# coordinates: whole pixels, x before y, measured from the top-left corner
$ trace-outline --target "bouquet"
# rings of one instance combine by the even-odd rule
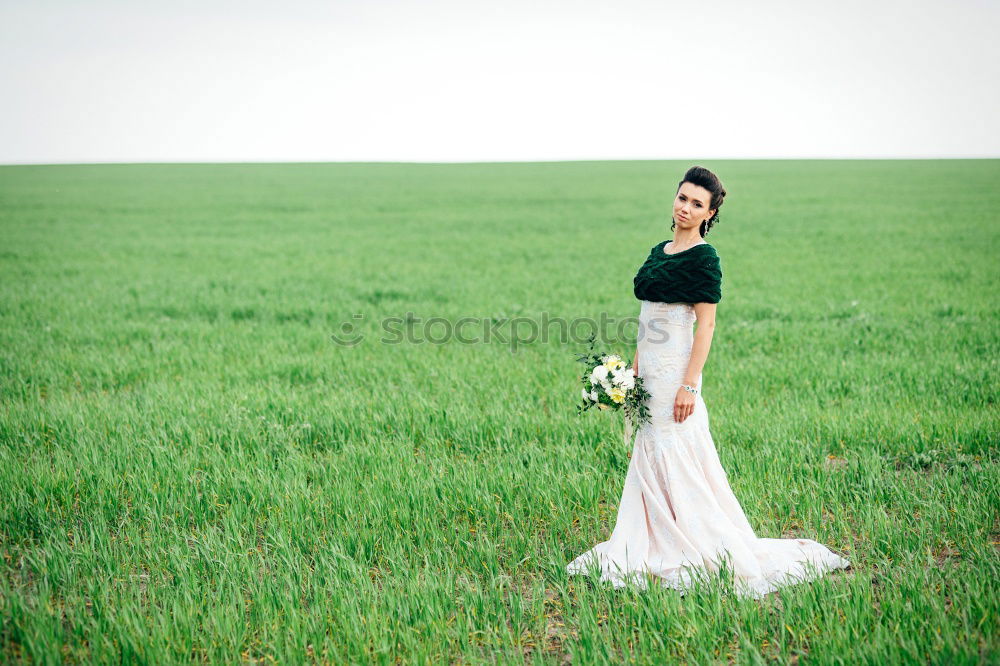
[[[650,416],[647,401],[650,395],[643,385],[643,379],[635,375],[633,367],[626,364],[619,355],[595,353],[594,348],[595,336],[591,336],[589,349],[587,353],[578,356],[577,360],[586,365],[587,369],[581,377],[582,387],[582,404],[577,407],[578,415],[594,407],[604,410],[624,411],[626,424],[625,439],[628,445],[634,427],[638,427],[649,420]]]

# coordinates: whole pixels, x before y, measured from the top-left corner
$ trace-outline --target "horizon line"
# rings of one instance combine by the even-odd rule
[[[853,157],[684,157],[658,158],[593,158],[498,160],[198,160],[120,161],[116,160],[98,161],[32,161],[0,162],[0,166],[50,166],[179,165],[238,165],[319,164],[416,165],[510,164],[529,164],[591,162],[653,162],[764,161],[878,161],[883,160],[904,161],[986,160],[1000,160],[998,156],[875,156]]]

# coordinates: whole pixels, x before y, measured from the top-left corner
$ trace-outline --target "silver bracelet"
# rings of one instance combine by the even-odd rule
[[[689,392],[696,395],[698,394],[698,390],[694,387],[687,385],[681,384],[682,388],[683,388]]]

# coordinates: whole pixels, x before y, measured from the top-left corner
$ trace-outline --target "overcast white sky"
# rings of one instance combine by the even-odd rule
[[[175,0],[114,0],[110,1],[0,0],[0,163],[236,161],[500,161],[606,159],[1000,157],[1000,2],[993,0],[923,1],[827,0],[685,2],[636,0],[549,2],[545,0],[332,0],[327,2]]]

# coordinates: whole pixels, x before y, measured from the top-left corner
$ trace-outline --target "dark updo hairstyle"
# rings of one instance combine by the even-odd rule
[[[719,217],[719,210],[723,204],[726,192],[719,178],[711,171],[703,167],[693,165],[685,174],[683,178],[678,184],[677,190],[685,181],[702,187],[711,193],[711,200],[708,208],[716,210],[712,217],[702,222],[699,232],[703,238],[714,225],[718,223]],[[672,221],[671,230],[675,229],[676,223]]]

